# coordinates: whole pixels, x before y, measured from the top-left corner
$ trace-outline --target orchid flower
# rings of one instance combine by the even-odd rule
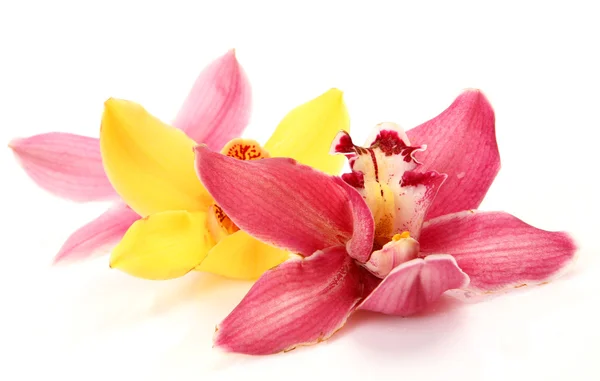
[[[69,133],[51,132],[25,138],[15,139],[9,144],[26,173],[42,188],[57,196],[79,202],[115,200],[114,205],[97,218],[75,231],[62,246],[55,258],[55,262],[85,259],[106,246],[112,246],[120,240],[131,224],[140,219],[140,216],[123,202],[113,188],[103,169],[98,139]],[[236,57],[233,49],[205,68],[197,79],[173,123],[195,141],[201,142],[214,149],[219,149],[230,140],[242,133],[249,121],[251,104],[251,87],[245,74]]]
[[[561,273],[573,259],[577,247],[567,233],[540,230],[504,212],[481,212],[476,210],[500,168],[492,108],[480,91],[470,90],[460,95],[451,106],[437,117],[405,133],[399,126],[389,123],[379,124],[364,147],[356,146],[346,132],[340,132],[332,144],[332,152],[347,155],[352,171],[341,178],[327,175],[289,159],[267,159],[253,162],[232,160],[203,146],[196,147],[196,166],[203,184],[234,224],[256,238],[299,255],[266,272],[253,286],[236,308],[218,325],[214,338],[215,345],[225,350],[250,354],[270,354],[324,341],[339,330],[354,311],[361,309],[402,316],[416,314],[449,290],[476,293],[496,292],[528,284],[544,283]]]
[[[180,277],[195,269],[238,279],[256,279],[264,272],[289,258],[288,252],[258,241],[238,228],[204,188],[195,171],[193,148],[198,144],[179,130],[169,126],[151,115],[142,106],[129,101],[110,99],[105,104],[100,133],[100,148],[106,173],[115,190],[132,209],[143,217],[132,225],[111,253],[110,265],[133,276],[156,280]],[[264,146],[253,140],[237,138],[230,141],[220,151],[234,160],[260,161],[265,158],[283,156],[292,158],[331,174],[339,173],[345,158],[329,155],[330,142],[340,130],[349,130],[349,119],[341,91],[333,89],[298,107],[285,116]],[[237,203],[246,203],[245,197],[240,197]]]

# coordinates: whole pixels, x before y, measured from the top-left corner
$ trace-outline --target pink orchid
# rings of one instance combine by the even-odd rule
[[[105,174],[99,148],[99,139],[62,132],[50,132],[26,138],[15,139],[9,144],[26,173],[41,187],[57,196],[79,202],[117,200],[114,205],[97,218],[75,231],[66,241],[55,258],[55,262],[88,258],[95,252],[104,247],[116,244],[123,236],[128,229],[140,216],[121,201]],[[235,55],[236,51],[232,50],[214,61],[201,72],[172,124],[183,131],[196,142],[202,142],[213,149],[219,150],[230,140],[241,135],[249,121],[251,105],[251,90],[249,82]]]
[[[459,96],[451,106],[437,117],[405,133],[394,124],[379,124],[365,148],[356,146],[345,132],[340,133],[332,145],[334,152],[346,154],[353,171],[342,178],[329,176],[289,159],[267,159],[249,162],[238,161],[211,151],[205,146],[196,147],[196,164],[199,176],[210,193],[236,225],[260,240],[301,255],[265,272],[240,303],[218,326],[214,339],[215,345],[229,351],[251,354],[269,354],[323,341],[339,330],[354,311],[361,309],[402,316],[418,313],[448,290],[481,293],[493,292],[528,284],[543,283],[557,275],[573,260],[576,248],[568,234],[537,229],[504,212],[481,212],[473,210],[478,207],[500,168],[500,162],[495,136],[494,113],[486,98],[478,90],[468,90]],[[422,164],[414,158],[419,154]]]

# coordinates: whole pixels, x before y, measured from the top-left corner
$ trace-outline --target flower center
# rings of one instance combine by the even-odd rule
[[[384,123],[377,126],[374,133],[368,141],[366,147],[356,146],[346,132],[340,132],[332,144],[332,152],[347,155],[352,172],[341,176],[346,182],[356,188],[363,197],[369,207],[374,219],[375,225],[373,251],[379,250],[391,240],[394,235],[407,229],[406,216],[411,214],[415,205],[407,205],[406,190],[401,186],[404,174],[415,169],[419,163],[414,157],[415,152],[424,150],[425,146],[411,146],[407,136],[399,126],[391,123]]]
[[[257,142],[250,139],[234,138],[224,146],[221,151],[222,154],[241,160],[255,160],[260,159],[269,158],[270,156],[266,150]]]
[[[225,230],[230,234],[231,234],[239,230],[239,229],[223,211],[217,204],[213,204],[213,212],[216,219]]]

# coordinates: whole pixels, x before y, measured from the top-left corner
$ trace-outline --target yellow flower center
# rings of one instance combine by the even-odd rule
[[[228,234],[231,234],[239,230],[239,229],[223,211],[217,204],[214,204],[213,207],[214,218],[219,222],[221,227],[222,227],[226,230]]]
[[[269,153],[263,148],[262,148],[260,144],[254,140],[249,139],[235,138],[229,142],[222,148],[221,153],[228,156],[241,160],[254,160],[268,158],[270,157]]]

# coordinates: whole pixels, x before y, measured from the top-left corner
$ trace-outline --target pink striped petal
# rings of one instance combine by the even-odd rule
[[[448,178],[438,194],[435,204],[429,209],[427,217],[431,218],[450,213],[478,207],[492,183],[500,168],[500,159],[495,134],[495,119],[493,109],[483,94],[478,90],[467,90],[460,95],[449,108],[433,119],[406,132],[413,145],[427,144],[427,150],[418,154],[418,159],[422,162],[421,171],[433,170],[447,174]]]
[[[118,197],[105,174],[100,154],[98,139],[67,133],[51,132],[26,138],[16,139],[9,144],[18,160],[25,171],[39,186],[57,196],[80,202],[114,199]]]
[[[205,68],[197,79],[173,123],[174,126],[183,130],[195,141],[206,144],[212,149],[219,150],[229,141],[235,137],[239,137],[249,122],[251,109],[251,87],[246,75],[236,58],[235,51],[231,50]]]
[[[342,327],[362,296],[361,270],[346,253],[343,247],[335,247],[318,252],[306,259],[291,259],[264,274],[255,284],[241,302],[217,328],[214,339],[215,345],[227,351],[258,355],[270,354],[290,350],[300,345],[309,345],[325,340]]]
[[[529,283],[541,283],[547,281],[560,272],[573,260],[576,250],[575,243],[569,235],[563,232],[549,232],[530,226],[512,215],[502,212],[484,212],[464,211],[425,222],[421,235],[421,256],[437,253],[446,253],[455,257],[460,268],[470,276],[472,288],[487,291],[499,290],[508,287],[520,286]]]
[[[63,245],[54,260],[54,264],[67,261],[87,259],[100,251],[117,243],[123,236],[132,223],[138,220],[140,216],[124,204],[118,203],[94,220],[80,228],[71,235]]]
[[[423,310],[429,304],[436,301],[447,290],[466,287],[469,282],[469,278],[457,265],[456,261],[452,256],[440,254],[429,256],[424,259],[419,258],[406,262],[395,268],[361,304],[358,308],[394,315],[407,316]]]
[[[408,231],[413,238],[418,239],[425,216],[431,205],[433,205],[440,188],[448,176],[434,171],[423,173],[410,171],[404,173],[400,183],[399,193],[395,195],[396,199],[396,205],[398,209],[394,217],[394,230],[399,232]]]
[[[356,258],[365,258],[369,256],[370,245],[360,244],[351,238],[355,235],[368,241],[372,235],[373,223],[364,200],[354,193],[349,193],[347,187],[341,185],[339,180],[288,158],[280,158],[243,161],[214,152],[203,146],[197,146],[196,151],[196,167],[200,179],[222,209],[238,227],[262,241],[307,256],[318,250],[331,246],[348,245]]]
[[[374,220],[370,210],[357,190],[347,183],[340,177],[333,177],[334,181],[347,193],[351,207],[354,225],[352,238],[346,243],[346,250],[349,255],[360,262],[364,263],[368,260],[372,250],[374,234]]]

